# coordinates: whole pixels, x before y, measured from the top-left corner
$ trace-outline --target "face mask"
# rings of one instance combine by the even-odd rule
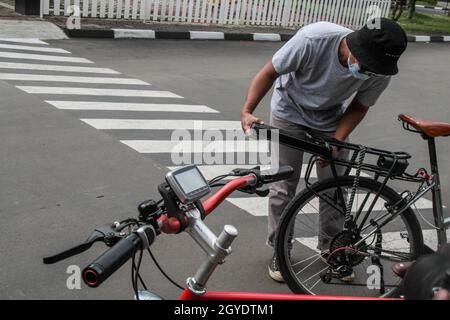
[[[370,76],[363,74],[359,72],[360,68],[357,62],[352,64],[350,62],[350,55],[348,58],[348,66],[349,70],[353,77],[362,80],[366,80],[370,78]]]

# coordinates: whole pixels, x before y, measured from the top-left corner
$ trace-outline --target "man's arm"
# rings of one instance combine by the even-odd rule
[[[362,105],[357,99],[353,99],[344,114],[340,121],[337,129],[334,136],[337,140],[344,141],[363,119],[367,113],[369,109],[369,107]]]
[[[365,116],[367,114],[369,107],[362,105],[357,99],[353,99],[340,121],[337,129],[335,133],[334,138],[340,141],[345,141],[353,130],[355,129]],[[327,161],[319,159],[318,164],[321,168],[328,166],[329,163]],[[338,154],[338,151],[336,147],[332,147],[332,157],[336,158]]]
[[[266,63],[266,64],[256,75],[252,80],[249,87],[244,105],[240,117],[242,128],[247,135],[253,123],[264,123],[260,119],[252,115],[253,112],[256,108],[259,103],[266,94],[269,91],[277,77],[279,76],[275,70],[271,60]]]

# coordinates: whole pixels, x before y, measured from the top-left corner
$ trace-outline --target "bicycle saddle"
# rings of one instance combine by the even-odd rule
[[[408,124],[412,126],[413,128],[430,137],[449,136],[450,134],[450,123],[426,120],[403,114],[399,114],[399,119]]]

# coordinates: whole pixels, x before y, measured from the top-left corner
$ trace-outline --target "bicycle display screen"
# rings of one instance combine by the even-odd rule
[[[208,194],[210,192],[210,188],[208,183],[196,165],[189,165],[169,172],[166,176],[166,180],[179,199],[181,203],[186,203],[193,202]]]

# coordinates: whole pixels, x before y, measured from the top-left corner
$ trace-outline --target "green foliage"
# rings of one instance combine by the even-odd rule
[[[412,19],[408,19],[407,13],[404,12],[400,18],[398,22],[407,32],[432,33],[450,35],[450,17],[446,16],[426,14],[422,14],[417,12],[414,15]]]

